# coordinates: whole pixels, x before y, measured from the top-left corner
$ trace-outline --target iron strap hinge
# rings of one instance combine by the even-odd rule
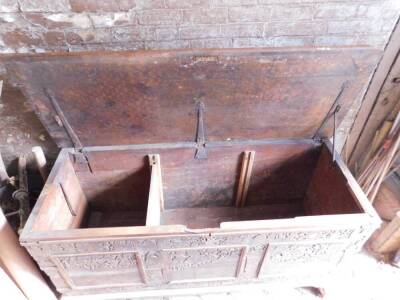
[[[333,118],[333,123],[332,146],[332,157],[333,163],[336,159],[336,152],[335,147],[336,145],[337,115],[341,108],[340,101],[349,83],[349,81],[345,81],[342,85],[331,107],[313,136],[312,139],[317,142],[322,142],[328,138],[324,137],[321,137],[320,133],[324,128],[328,121],[332,118]]]
[[[341,107],[340,105],[337,105],[334,110],[333,113],[333,128],[332,145],[332,161],[335,162],[336,158],[336,152],[335,148],[336,144],[336,126],[337,126],[336,122],[337,114],[339,111]]]
[[[336,140],[337,122],[337,113],[340,111],[341,107],[338,103],[334,108],[327,116],[324,120],[323,125],[325,125],[328,120],[332,118],[333,120],[333,124],[332,143],[332,150],[331,148],[332,156],[332,161],[335,162],[336,158],[336,152],[335,148],[336,144]],[[320,135],[316,134],[315,134],[312,139],[317,142],[320,143],[325,142],[323,141],[329,140],[325,137],[321,137]]]
[[[46,96],[49,100],[55,112],[55,116],[54,117],[57,123],[60,127],[63,127],[66,133],[73,145],[75,149],[82,149],[83,147],[81,141],[66,117],[56,97],[51,90],[45,89],[43,91]]]
[[[91,165],[89,159],[83,149],[75,149],[73,154],[74,162],[75,163],[84,166],[86,166],[88,171],[93,174],[93,170]]]
[[[208,152],[206,148],[205,132],[203,116],[204,114],[205,106],[203,102],[200,101],[196,103],[197,115],[197,119],[196,146],[196,150],[194,158],[198,160],[206,159],[208,155]]]

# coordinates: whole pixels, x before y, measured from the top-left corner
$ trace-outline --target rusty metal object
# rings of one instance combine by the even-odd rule
[[[201,160],[207,158],[207,151],[206,146],[205,131],[203,118],[205,107],[204,108],[204,103],[200,102],[198,102],[196,106],[197,106],[197,129],[196,138],[197,148],[195,154],[195,159]]]
[[[28,182],[26,164],[26,157],[23,155],[19,157],[18,164],[18,177],[19,187],[12,195],[15,200],[19,202],[20,207],[19,208],[20,223],[19,230],[23,229],[31,211],[30,207],[28,187]]]

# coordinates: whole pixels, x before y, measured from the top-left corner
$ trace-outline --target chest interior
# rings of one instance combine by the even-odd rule
[[[138,53],[90,53],[23,56],[5,65],[12,79],[19,84],[54,140],[63,149],[39,199],[25,231],[47,231],[80,228],[99,228],[133,226],[183,225],[191,229],[218,228],[229,222],[280,219],[319,215],[359,213],[363,211],[343,172],[334,160],[330,147],[320,142],[332,136],[353,102],[362,92],[380,53],[373,48],[343,48],[235,49],[167,51]]]
[[[90,151],[84,153],[86,159],[82,160],[82,154],[69,151],[60,157],[58,171],[42,206],[43,211],[33,225],[35,230],[57,230],[81,228],[132,226],[185,225],[190,229],[217,228],[224,222],[290,218],[303,216],[358,213],[362,212],[343,175],[325,144],[318,144],[311,142],[286,142],[277,143],[209,146],[207,160],[194,159],[195,148],[191,147],[173,148]]]

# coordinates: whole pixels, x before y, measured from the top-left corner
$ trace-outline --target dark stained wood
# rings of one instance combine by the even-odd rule
[[[346,87],[339,101],[342,108],[338,116],[338,124],[342,119],[348,107],[361,91],[375,66],[381,52],[370,48],[289,48],[285,49],[240,49],[161,51],[150,52],[90,53],[23,56],[5,61],[9,76],[18,83],[50,133],[60,147],[135,144],[171,142],[187,142],[195,140],[197,121],[196,108],[199,101],[205,103],[204,122],[207,141],[220,141],[231,139],[293,138],[294,137],[311,138],[332,106],[341,89]],[[330,123],[322,131],[322,135],[330,136],[332,132]],[[63,117],[56,116],[59,109],[63,111]]]
[[[307,213],[313,215],[320,215],[346,213],[358,213],[362,211],[362,208],[358,205],[345,177],[339,167],[337,163],[332,161],[332,153],[328,150],[326,146],[323,146],[319,159],[307,190],[305,201],[305,205]]]
[[[190,228],[198,229],[203,228],[212,228],[219,227],[221,222],[223,222],[257,220],[289,218],[306,215],[301,200],[290,203],[248,206],[243,208],[229,207],[220,207],[198,208],[180,208],[167,210],[162,213],[161,220],[161,224],[166,225],[182,224]]]
[[[80,228],[85,215],[87,207],[87,200],[82,190],[79,182],[76,176],[72,165],[69,160],[64,159],[59,172],[51,184],[46,185],[40,196],[43,200],[43,203],[39,211],[34,211],[33,214],[37,215],[37,217],[32,225],[33,230],[60,230],[68,228]],[[60,182],[61,183],[63,188],[61,188]]]
[[[88,223],[84,227],[88,228],[111,227],[134,226],[144,226],[146,223],[146,211],[119,211],[115,212],[99,211],[90,211],[88,214]]]
[[[325,276],[346,255],[362,244],[377,224],[377,215],[339,156],[334,164],[328,147],[311,138],[329,111],[339,102],[342,107],[338,121],[346,114],[346,108],[362,89],[380,51],[364,48],[320,49],[291,49],[186,50],[171,52],[105,53],[23,56],[6,64],[14,82],[23,84],[22,88],[49,131],[60,146],[72,145],[76,147],[62,150],[20,238],[22,242],[62,295],[87,295],[99,293],[133,292],[139,297],[150,291],[182,288],[293,281],[298,285],[310,285],[301,279],[316,280],[322,275],[313,271],[315,265]],[[244,207],[235,207],[244,151],[255,151],[255,156]],[[195,141],[199,103],[204,103],[205,142]],[[149,155],[156,154],[161,158],[161,168],[149,164]],[[331,121],[321,128],[321,135],[331,135]],[[205,147],[206,159],[195,159],[199,147]]]
[[[249,150],[256,151],[255,159],[246,202],[247,205],[255,205],[296,201],[304,196],[309,181],[318,156],[319,149],[315,144],[309,143],[261,145],[248,143],[244,145],[220,146],[214,146],[208,149],[208,158],[201,161],[194,159],[195,148],[160,149],[153,149],[94,151],[86,152],[93,172],[77,172],[84,192],[89,202],[96,210],[132,210],[132,206],[140,210],[146,209],[150,177],[147,159],[147,155],[153,153],[159,153],[162,160],[162,175],[165,205],[166,209],[189,207],[230,206],[234,205],[240,174],[242,152]]]

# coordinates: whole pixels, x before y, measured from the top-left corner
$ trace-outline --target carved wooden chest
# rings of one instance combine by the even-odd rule
[[[99,293],[127,293],[131,295],[145,295],[152,292],[165,293],[174,289],[279,282],[286,281],[298,285],[320,285],[344,256],[363,242],[380,221],[358,185],[327,139],[332,136],[354,100],[363,92],[381,53],[370,48],[340,48],[318,49],[296,48],[288,49],[193,50],[125,53],[91,53],[21,56],[7,62],[8,72],[14,82],[19,85],[45,126],[62,150],[27,223],[20,240],[61,293],[65,295],[81,295]]]

